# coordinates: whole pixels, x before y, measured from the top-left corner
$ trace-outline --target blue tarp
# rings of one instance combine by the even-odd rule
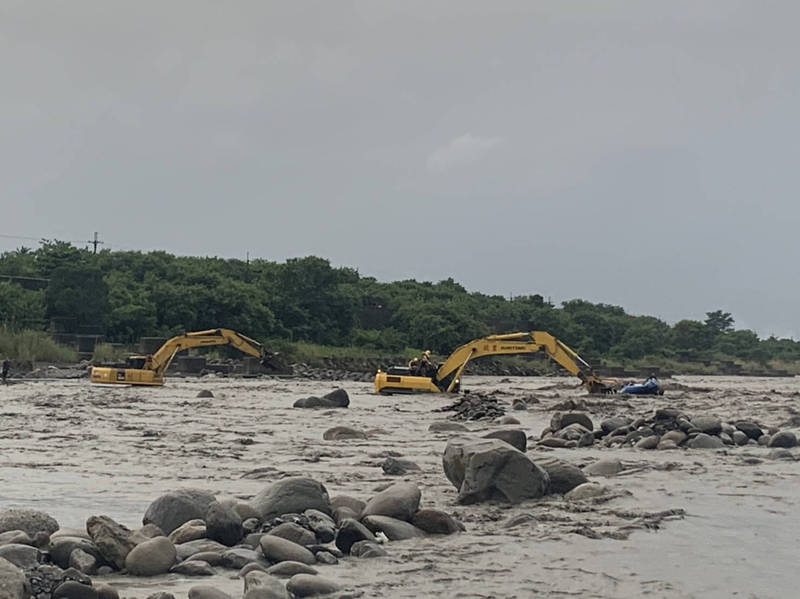
[[[641,395],[657,395],[663,393],[657,380],[650,378],[645,383],[637,384],[629,384],[622,387],[619,392],[621,393],[625,393]]]

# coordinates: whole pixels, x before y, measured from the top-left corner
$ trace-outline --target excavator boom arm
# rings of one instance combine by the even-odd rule
[[[466,365],[471,359],[491,355],[513,355],[543,352],[573,375],[578,376],[592,392],[602,391],[604,384],[594,373],[591,367],[573,350],[547,332],[541,331],[531,331],[490,336],[472,341],[457,348],[437,370],[436,381],[441,390],[449,391],[453,390]]]
[[[246,336],[231,330],[222,328],[195,332],[189,332],[172,338],[165,342],[153,355],[151,359],[151,367],[157,374],[161,375],[166,371],[174,356],[179,352],[190,348],[207,346],[230,345],[245,353],[264,359],[265,351],[262,345],[256,341]]]

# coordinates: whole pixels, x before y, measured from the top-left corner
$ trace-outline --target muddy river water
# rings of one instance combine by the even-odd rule
[[[139,526],[148,504],[163,492],[184,487],[205,488],[217,494],[249,498],[280,476],[308,476],[325,484],[331,496],[344,493],[366,500],[386,481],[405,479],[421,486],[423,507],[435,507],[456,515],[467,527],[466,533],[389,543],[387,557],[367,560],[344,559],[337,565],[319,567],[321,574],[369,597],[759,597],[792,597],[800,593],[800,461],[769,458],[770,448],[749,446],[714,450],[650,450],[607,448],[537,449],[531,440],[528,456],[555,455],[581,467],[605,458],[621,459],[626,468],[618,477],[597,480],[630,493],[582,512],[558,498],[512,506],[493,504],[462,506],[455,503],[456,491],[443,474],[441,458],[449,433],[429,432],[430,424],[449,415],[431,411],[454,401],[446,396],[376,396],[368,383],[276,379],[254,380],[171,378],[163,388],[99,387],[82,380],[25,382],[0,388],[0,507],[36,507],[54,516],[62,527],[84,528],[88,516],[105,514],[133,529]],[[588,397],[567,378],[469,377],[466,387],[476,392],[491,392],[510,405],[512,398],[538,398],[526,411],[509,411],[534,438],[549,423],[555,403],[584,396],[594,425],[611,415],[650,416],[656,407],[676,406],[690,415],[713,414],[727,420],[750,418],[767,427],[799,428],[800,378],[676,377],[664,397]],[[221,570],[213,579],[188,579],[174,574],[147,579],[118,576],[96,577],[115,586],[123,597],[144,597],[162,589],[184,599],[191,585],[210,584],[240,598],[243,584],[233,571]],[[303,410],[290,407],[297,398],[323,394],[339,386],[347,390],[352,404],[345,410]],[[418,463],[422,470],[399,478],[385,475],[380,466],[388,450]],[[368,432],[368,440],[323,441],[323,431],[340,424]],[[648,514],[683,509],[686,514],[649,525]],[[501,427],[488,422],[468,422],[470,430],[482,434]],[[510,517],[529,513],[533,518],[507,528]],[[197,398],[200,389],[212,390],[214,398]]]

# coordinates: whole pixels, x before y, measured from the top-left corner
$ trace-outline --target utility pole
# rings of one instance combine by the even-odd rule
[[[103,242],[98,240],[98,232],[94,232],[94,236],[93,240],[86,242],[92,245],[93,245],[93,253],[96,254],[98,245],[102,245],[105,243]]]

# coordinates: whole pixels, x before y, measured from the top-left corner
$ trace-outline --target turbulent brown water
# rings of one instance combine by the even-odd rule
[[[596,448],[545,450],[580,466],[602,458],[620,458],[627,468],[620,476],[597,480],[631,494],[580,509],[557,498],[510,507],[493,504],[457,506],[456,491],[442,474],[441,455],[449,434],[428,432],[430,423],[448,416],[430,411],[453,401],[447,396],[376,396],[366,383],[283,380],[171,379],[164,388],[97,387],[85,381],[28,382],[0,388],[0,507],[30,507],[47,511],[64,527],[82,528],[88,516],[105,514],[132,528],[138,527],[149,503],[163,492],[181,487],[197,487],[246,499],[285,474],[307,476],[325,483],[331,495],[348,494],[367,500],[378,486],[399,478],[385,476],[380,465],[388,450],[419,463],[422,470],[404,477],[422,488],[422,507],[436,507],[454,514],[466,524],[467,533],[390,543],[387,557],[367,560],[344,559],[336,566],[319,566],[321,574],[369,597],[521,597],[544,596],[609,597],[793,597],[799,580],[796,563],[800,528],[800,462],[768,459],[769,449],[761,447],[666,451]],[[676,406],[690,415],[713,414],[726,419],[751,418],[766,426],[783,426],[799,413],[800,380],[677,376],[665,397],[586,397],[594,424],[611,415],[650,415],[655,407]],[[537,397],[541,402],[512,413],[529,435],[538,435],[550,420],[555,403],[585,395],[570,379],[470,377],[467,386],[474,391],[493,392],[510,404],[515,397]],[[141,597],[164,589],[183,599],[191,585],[210,584],[241,597],[242,584],[233,571],[221,570],[212,580],[169,575],[148,579],[114,576],[104,578],[126,597]],[[295,399],[324,393],[340,386],[350,393],[351,407],[337,410],[306,410],[290,408]],[[368,431],[368,441],[323,441],[322,432],[338,424]],[[498,429],[497,424],[466,423],[476,434]],[[659,519],[659,511],[685,509],[686,517]],[[506,520],[527,513],[533,518],[508,529]],[[200,389],[212,390],[215,398],[196,398]],[[528,454],[535,460],[541,449],[530,448]]]

